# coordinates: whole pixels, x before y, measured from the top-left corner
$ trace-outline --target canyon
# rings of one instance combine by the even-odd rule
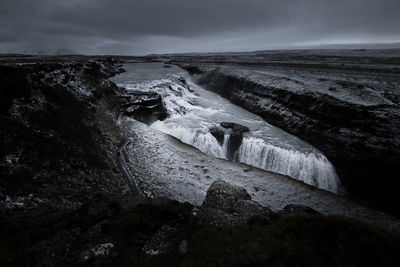
[[[398,260],[400,222],[398,216],[396,187],[399,155],[399,61],[396,50],[336,51],[321,50],[212,54],[155,55],[146,57],[35,56],[7,55],[0,57],[1,110],[1,179],[0,184],[1,226],[1,263],[23,265],[160,265],[173,266],[200,263],[224,266],[268,264],[273,266],[298,264],[319,266],[328,262],[334,267],[346,262],[355,265],[387,262],[386,266],[394,266]],[[243,256],[235,258],[220,254],[221,250]],[[267,254],[257,253],[256,242]],[[324,236],[324,249],[318,245],[320,237]]]

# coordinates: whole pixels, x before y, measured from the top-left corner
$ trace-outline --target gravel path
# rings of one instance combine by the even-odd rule
[[[117,163],[119,168],[124,175],[128,183],[132,193],[134,197],[139,196],[141,196],[141,192],[138,189],[135,180],[130,173],[126,165],[125,159],[124,159],[123,155],[123,151],[128,143],[129,139],[124,137],[124,139],[121,144],[118,148],[117,153]]]

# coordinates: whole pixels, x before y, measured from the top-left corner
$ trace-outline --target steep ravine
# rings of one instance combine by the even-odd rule
[[[322,151],[334,165],[342,181],[347,187],[351,197],[399,215],[399,210],[395,203],[399,201],[397,190],[399,183],[398,179],[400,152],[400,110],[398,104],[385,98],[367,84],[348,81],[332,81],[327,78],[320,78],[317,83],[312,81],[302,81],[276,72],[260,71],[238,66],[216,66],[204,64],[199,65],[181,65],[195,76],[198,83],[206,88],[215,92],[250,111],[262,116],[265,120],[307,141]],[[336,83],[336,88],[332,87],[332,83]]]
[[[337,193],[342,193],[340,182],[332,165],[321,152],[302,140],[268,123],[260,117],[236,105],[216,94],[201,87],[194,83],[185,71],[176,67],[164,68],[162,63],[139,63],[124,65],[126,72],[113,78],[118,85],[127,88],[127,91],[151,94],[157,93],[161,95],[163,104],[169,117],[154,121],[148,121],[151,127],[173,136],[185,143],[194,146],[206,154],[236,162],[241,162],[249,165],[285,175],[322,189]]]

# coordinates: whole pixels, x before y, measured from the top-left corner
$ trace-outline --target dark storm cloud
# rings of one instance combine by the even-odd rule
[[[334,1],[312,0],[204,0],[200,1],[182,0],[63,0],[1,0],[0,5],[0,52],[33,51],[53,51],[60,48],[86,53],[123,53],[136,54],[157,52],[247,50],[286,47],[311,44],[394,41],[400,40],[400,15],[400,0],[340,0]]]

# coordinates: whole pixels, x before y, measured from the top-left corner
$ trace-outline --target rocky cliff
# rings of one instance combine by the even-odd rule
[[[348,189],[348,194],[359,200],[374,204],[399,215],[399,209],[393,205],[398,199],[397,189],[400,182],[398,178],[400,153],[400,110],[398,100],[399,77],[390,72],[383,77],[379,69],[378,77],[364,73],[362,69],[354,68],[344,78],[325,66],[324,71],[314,72],[299,64],[294,70],[271,69],[267,67],[251,68],[247,66],[223,64],[204,64],[183,65],[183,67],[193,74],[197,74],[196,78],[198,83],[239,105],[261,116],[267,121],[307,141],[322,151],[335,166],[339,176]],[[357,78],[363,75],[371,80]],[[346,67],[343,72],[348,72]]]
[[[128,93],[107,79],[122,71],[117,62],[106,58],[35,58],[36,63],[3,62],[0,66],[0,99],[1,103],[0,118],[1,125],[0,132],[0,216],[2,241],[0,247],[6,264],[11,264],[7,255],[19,253],[34,265],[37,259],[51,255],[57,258],[68,251],[75,238],[75,231],[80,238],[84,226],[96,225],[107,213],[115,214],[115,203],[132,198],[126,179],[118,165],[116,154],[123,137],[123,130],[118,124],[118,117],[124,113],[145,122],[163,112],[160,96]],[[82,211],[91,223],[80,222],[72,223],[71,228],[59,227],[58,223],[69,225],[75,213]],[[139,111],[135,113],[129,113],[132,108]]]

